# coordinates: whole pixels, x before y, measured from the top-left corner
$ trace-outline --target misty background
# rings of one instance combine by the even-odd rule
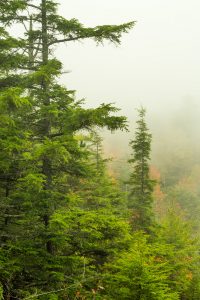
[[[86,26],[93,26],[105,24],[118,24],[134,20],[137,22],[134,28],[130,33],[123,36],[121,46],[116,47],[108,43],[98,48],[94,42],[88,41],[71,43],[60,47],[56,52],[64,65],[64,70],[70,72],[63,75],[62,81],[68,88],[77,90],[77,99],[86,98],[86,107],[94,107],[102,103],[112,102],[121,109],[120,113],[127,116],[129,121],[129,134],[117,132],[113,135],[103,132],[105,140],[105,153],[119,159],[127,156],[129,139],[133,137],[134,129],[137,113],[136,108],[142,105],[147,109],[147,122],[153,136],[152,157],[154,162],[161,166],[163,162],[169,163],[168,159],[175,163],[175,159],[182,160],[199,161],[200,141],[198,129],[200,122],[200,61],[199,57],[200,49],[200,31],[199,20],[200,2],[196,0],[170,0],[166,1],[154,0],[126,0],[122,1],[106,0],[76,0],[70,1],[60,0],[60,13],[67,18],[76,18]]]

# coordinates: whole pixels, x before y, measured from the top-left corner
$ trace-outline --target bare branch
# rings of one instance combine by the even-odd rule
[[[58,133],[51,134],[50,133],[49,138],[59,137],[64,135],[64,133],[62,132],[58,132]]]
[[[59,40],[55,40],[49,43],[48,46],[55,44],[66,42],[73,41],[85,38],[90,38],[90,36],[79,36],[75,37],[72,37]]]
[[[40,36],[37,49],[35,49],[35,52],[33,56],[34,60],[36,58],[40,49],[40,45],[43,44],[41,42],[41,38]]]
[[[27,4],[27,6],[37,9],[41,11],[42,10],[41,7],[31,4]]]
[[[25,22],[24,24],[24,20],[22,20],[22,23],[27,33],[29,32],[28,27],[27,29]]]

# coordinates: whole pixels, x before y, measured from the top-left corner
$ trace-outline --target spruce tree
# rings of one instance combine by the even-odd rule
[[[76,252],[76,264],[80,259],[79,272],[74,268],[77,273],[74,277],[79,280],[81,287],[70,290],[69,297],[72,300],[77,292],[80,298],[93,299],[95,293],[96,296],[101,290],[100,278],[102,277],[102,269],[104,264],[109,261],[113,261],[115,254],[129,246],[131,238],[129,230],[129,225],[125,217],[125,207],[123,195],[117,186],[106,172],[106,160],[101,157],[101,137],[97,134],[93,132],[92,136],[79,136],[78,138],[81,142],[82,147],[86,147],[90,160],[86,159],[86,163],[89,174],[89,176],[82,179],[76,187],[72,195],[73,199],[73,204],[69,210],[63,207],[60,211],[55,212],[52,219],[52,225],[54,229],[54,233],[61,238],[58,242],[62,243],[62,247],[66,247],[63,232],[68,236],[68,246],[71,250],[71,258],[73,258],[73,253]],[[98,165],[97,162],[97,152],[98,154]],[[98,142],[98,150],[96,148]]]
[[[23,232],[24,230],[19,221],[22,217],[23,213],[20,201],[15,201],[13,194],[17,189],[17,183],[22,175],[22,170],[25,169],[26,164],[24,160],[23,153],[29,149],[30,142],[28,140],[28,129],[24,125],[25,116],[30,112],[31,104],[21,83],[21,76],[19,72],[21,64],[25,62],[25,56],[19,52],[23,43],[10,35],[3,26],[5,22],[2,22],[0,29],[0,114],[0,189],[0,281],[2,286],[4,299],[9,299],[11,295],[10,287],[15,279],[17,272],[20,270],[19,265],[15,257],[15,245],[21,231]],[[6,3],[1,3],[0,8],[2,19],[6,11],[4,11]],[[12,11],[12,15],[16,13],[17,7],[7,7]]]
[[[25,31],[18,40],[11,37],[0,45],[0,53],[7,65],[7,70],[0,80],[2,98],[6,92],[7,100],[11,102],[12,112],[10,108],[5,112],[15,126],[10,132],[9,147],[14,148],[10,153],[9,157],[3,158],[2,170],[7,163],[13,166],[5,168],[6,176],[10,173],[10,169],[14,170],[11,179],[14,183],[9,188],[9,198],[4,201],[8,186],[3,181],[2,188],[2,203],[9,203],[2,215],[2,224],[6,228],[5,232],[10,232],[3,239],[3,244],[1,250],[4,269],[0,276],[5,299],[23,298],[35,293],[48,293],[54,290],[63,290],[68,289],[68,285],[73,284],[82,277],[83,269],[83,260],[73,233],[69,234],[68,229],[60,231],[63,218],[67,215],[67,229],[72,223],[74,219],[80,218],[84,224],[88,224],[78,212],[78,198],[75,194],[81,182],[88,177],[88,150],[81,146],[76,136],[80,130],[91,130],[94,126],[101,127],[106,127],[110,130],[126,129],[126,118],[122,116],[115,116],[116,108],[110,104],[103,104],[96,108],[84,109],[81,101],[75,101],[74,92],[59,84],[58,79],[62,72],[62,63],[52,55],[56,45],[91,38],[98,44],[107,40],[119,45],[122,34],[129,31],[133,26],[135,22],[119,25],[108,25],[86,28],[76,19],[67,20],[57,14],[57,5],[55,1],[47,0],[30,1],[24,0],[9,0],[1,2],[1,28],[6,27],[10,30],[16,24],[23,27]],[[8,133],[4,129],[2,142],[3,146],[5,137]],[[17,149],[13,142],[20,143]],[[4,97],[1,103],[5,104]],[[8,56],[10,50],[10,59]]]
[[[149,169],[149,165],[151,146],[151,141],[152,137],[148,130],[147,125],[145,119],[145,113],[146,113],[144,108],[138,108],[139,118],[136,122],[137,126],[135,134],[135,139],[131,140],[130,145],[133,151],[131,159],[128,160],[131,165],[133,170],[132,171],[128,183],[130,187],[129,200],[128,205],[131,210],[132,218],[132,224],[134,229],[140,229],[149,232],[151,227],[154,223],[153,219],[154,219],[152,208],[153,197],[152,196],[154,181],[150,179]]]

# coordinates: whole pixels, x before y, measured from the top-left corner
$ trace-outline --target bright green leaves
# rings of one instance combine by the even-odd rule
[[[43,144],[36,144],[35,147],[33,154],[34,160],[39,161],[37,160],[41,160],[45,157],[48,157],[52,162],[53,165],[57,164],[60,165],[67,163],[70,157],[70,154],[67,149],[67,143],[63,142],[63,143],[58,140],[56,141],[46,138],[43,142]]]
[[[1,284],[0,287],[0,300],[3,300],[3,288]]]
[[[171,267],[172,269],[172,274],[170,277],[171,286],[180,293],[185,292],[192,283],[193,275],[193,271],[195,274],[196,264],[199,264],[198,249],[199,245],[197,239],[192,236],[192,228],[190,224],[184,220],[184,215],[179,210],[179,215],[171,208],[162,223],[162,226],[159,231],[158,237],[158,241],[162,244],[169,245],[169,250],[166,254],[166,259]]]
[[[107,213],[103,210],[99,210],[98,213],[94,210],[88,211],[79,209],[76,207],[63,211],[59,211],[52,216],[51,226],[54,232],[55,231],[62,235],[64,239],[69,241],[72,245],[75,244],[77,252],[79,249],[79,253],[87,255],[92,254],[97,256],[101,254],[106,256],[110,253],[116,251],[117,247],[125,243],[125,239],[130,241],[130,237],[127,233],[128,226],[126,222],[122,220],[118,219],[111,213],[107,212]]]
[[[42,191],[43,185],[44,187],[45,177],[41,174],[37,174],[31,173],[33,174],[27,174],[23,179],[19,180],[20,185],[18,186],[21,188],[28,191],[29,190],[34,193],[37,192],[37,193]]]
[[[165,259],[165,256],[169,249],[163,245],[155,244],[151,245],[147,243],[146,237],[139,232],[133,235],[133,242],[129,251],[127,252],[121,253],[120,257],[116,260],[114,264],[108,264],[107,268],[111,273],[105,274],[103,286],[105,287],[105,290],[109,296],[108,299],[130,299],[135,300],[139,299],[148,300],[178,300],[179,298],[177,293],[172,291],[172,290],[168,284],[168,279],[171,273],[170,265],[168,265]]]
[[[71,130],[76,131],[82,129],[86,129],[92,128],[96,126],[101,128],[106,126],[109,130],[113,131],[119,129],[127,129],[127,122],[126,117],[122,116],[113,116],[112,113],[118,111],[112,104],[102,104],[102,105],[98,107],[95,109],[85,109],[79,106],[73,110],[69,117],[69,122],[67,125]]]
[[[1,91],[0,100],[0,106],[1,110],[11,112],[20,108],[24,107],[28,107],[30,106],[30,102],[28,97],[25,97],[21,96],[23,91],[21,88],[9,88],[11,89],[7,89],[2,92]]]
[[[49,60],[48,63],[42,66],[35,72],[31,74],[30,79],[34,85],[35,84],[40,85],[41,83],[42,82],[46,84],[50,84],[54,78],[60,75],[61,71],[61,67],[62,67],[61,63],[57,60],[55,59],[51,59],[53,60]]]
[[[1,114],[0,145],[1,170],[0,191],[0,202],[1,206],[0,225],[4,230],[0,241],[5,247],[2,251],[11,263],[11,267],[5,277],[0,279],[4,287],[5,298],[14,297],[22,299],[38,293],[44,294],[43,299],[57,298],[57,293],[52,290],[61,290],[74,285],[63,297],[73,298],[81,293],[87,295],[99,286],[97,277],[104,262],[112,258],[119,249],[124,249],[130,241],[129,227],[121,210],[123,197],[107,178],[102,164],[100,172],[91,159],[92,155],[89,148],[75,136],[82,130],[90,131],[97,127],[106,127],[110,130],[126,129],[126,117],[115,115],[118,110],[112,104],[103,104],[96,108],[87,109],[82,106],[82,101],[75,102],[74,92],[62,87],[57,81],[62,72],[62,64],[54,57],[53,46],[58,43],[89,38],[101,43],[106,40],[119,44],[122,33],[126,33],[133,27],[134,23],[100,26],[93,28],[86,28],[75,19],[67,20],[57,15],[57,5],[54,1],[8,0],[1,3],[0,30],[0,55],[2,75],[0,83],[1,90],[0,101]],[[12,27],[16,25],[25,29],[18,39],[12,38],[2,29],[8,26],[8,32],[12,32]],[[89,274],[91,279],[84,286],[79,283],[84,281]]]

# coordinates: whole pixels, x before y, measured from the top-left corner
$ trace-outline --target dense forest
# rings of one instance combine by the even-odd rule
[[[126,116],[120,116],[117,108],[110,103],[91,108],[85,108],[83,100],[76,100],[75,91],[61,84],[59,79],[64,71],[62,64],[54,55],[56,50],[61,44],[91,39],[99,46],[106,41],[120,45],[122,35],[127,33],[134,27],[135,21],[118,25],[103,25],[92,28],[85,27],[76,19],[66,19],[57,13],[57,3],[53,0],[1,0],[0,7],[0,201],[0,299],[9,300],[41,299],[46,300],[68,299],[141,300],[200,300],[199,218],[200,204],[199,173],[200,167],[195,161],[188,171],[183,161],[179,164],[174,161],[164,163],[160,169],[151,163],[151,150],[152,136],[147,123],[145,108],[139,107],[137,111],[136,127],[130,141],[130,156],[116,172],[116,166],[106,158],[103,152],[103,139],[98,130],[104,128],[112,132],[119,130],[129,131]],[[19,33],[18,37],[14,33],[14,27]]]

